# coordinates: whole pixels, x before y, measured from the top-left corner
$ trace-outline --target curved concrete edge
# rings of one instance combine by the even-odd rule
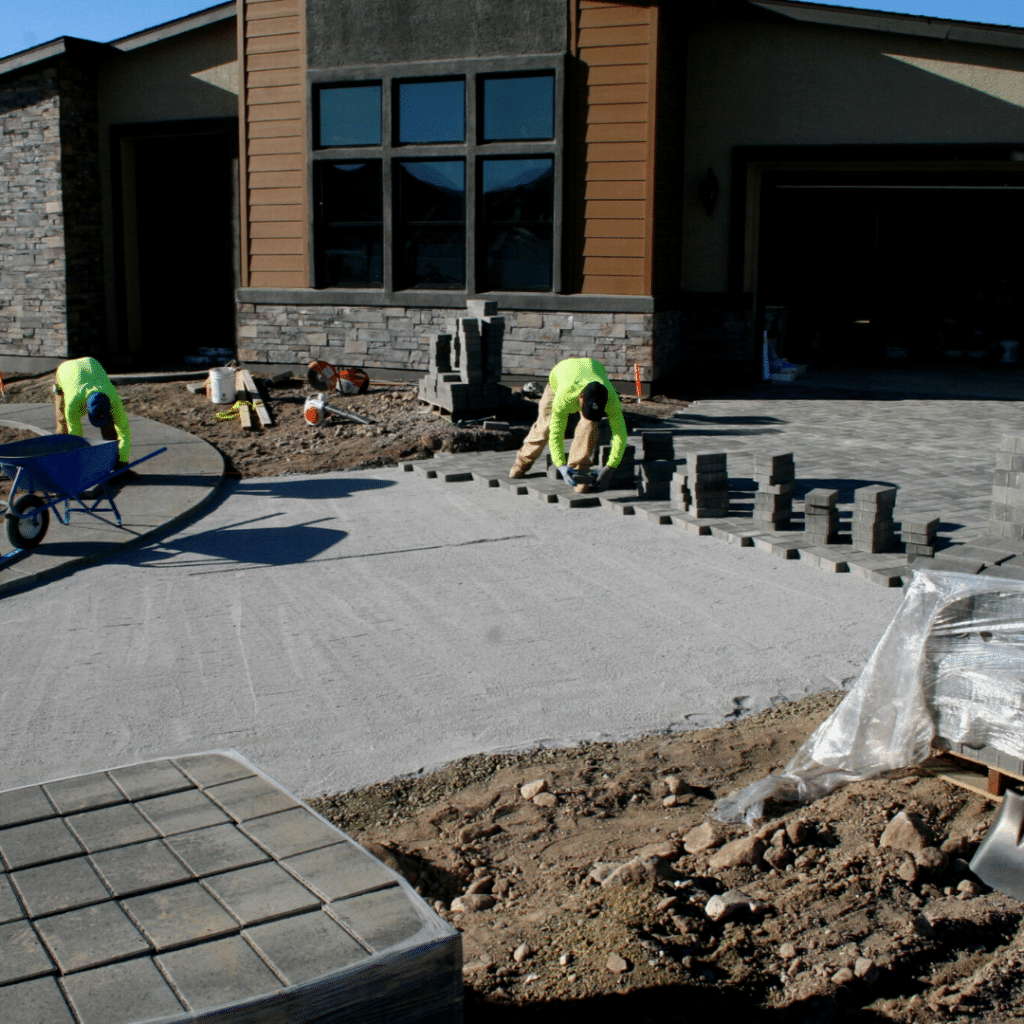
[[[130,416],[133,460],[165,446],[167,451],[137,467],[137,478],[117,489],[113,497],[123,520],[120,528],[109,513],[101,519],[73,510],[70,525],[64,525],[56,509],[52,510],[50,528],[41,546],[0,566],[0,597],[26,588],[155,537],[196,514],[213,501],[225,480],[225,464],[222,454],[209,443],[182,430],[141,416]],[[45,435],[53,432],[53,408],[47,404],[9,404],[0,406],[0,424]],[[91,440],[100,440],[99,432],[86,423],[83,434]],[[11,554],[5,535],[0,541],[0,554]]]

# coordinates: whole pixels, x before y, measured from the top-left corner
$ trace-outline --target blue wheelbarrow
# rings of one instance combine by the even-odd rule
[[[47,533],[51,510],[64,503],[58,514],[65,525],[69,525],[72,512],[82,512],[106,522],[105,514],[112,513],[117,526],[123,523],[107,484],[121,474],[166,451],[165,446],[117,470],[118,441],[110,441],[93,444],[81,436],[57,434],[30,438],[0,446],[0,470],[13,481],[7,503],[0,502],[0,511],[5,512],[5,530],[8,541],[17,549],[24,551],[37,547]]]

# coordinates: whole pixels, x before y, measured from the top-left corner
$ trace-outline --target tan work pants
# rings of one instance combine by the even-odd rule
[[[60,434],[69,434],[69,429],[66,418],[64,396],[62,392],[55,389],[54,394],[55,416],[56,424],[55,433]],[[119,439],[113,422],[109,422],[101,428],[101,435],[104,441],[115,441]]]
[[[518,457],[532,465],[539,457],[548,441],[554,395],[554,390],[547,383],[539,403],[537,419],[531,428],[519,450]],[[598,438],[599,424],[580,415],[571,446],[567,456],[568,466],[574,470],[589,470],[592,462]]]

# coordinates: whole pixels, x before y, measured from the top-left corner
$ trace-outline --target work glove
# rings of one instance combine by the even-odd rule
[[[608,487],[615,471],[615,467],[607,466],[603,466],[593,485],[592,490],[603,490]]]
[[[558,466],[558,471],[566,484],[570,487],[575,487],[575,479],[572,469],[567,465]]]

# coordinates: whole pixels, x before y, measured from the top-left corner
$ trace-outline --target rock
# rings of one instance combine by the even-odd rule
[[[779,947],[778,952],[780,957],[787,960],[791,960],[797,956],[797,950],[795,944],[791,942],[785,942]]]
[[[980,890],[979,886],[973,881],[969,879],[962,879],[956,887],[957,891],[968,896],[975,896],[979,894]]]
[[[681,776],[675,774],[671,774],[664,777],[663,781],[667,788],[670,795],[678,796],[692,793],[692,789],[684,782]]]
[[[662,799],[663,807],[670,808],[677,806],[680,802],[679,797],[674,794],[670,794]]]
[[[492,891],[495,895],[503,897],[507,895],[512,885],[511,880],[507,878],[500,878],[493,885]]]
[[[606,969],[612,973],[621,974],[630,970],[630,962],[615,952],[608,955],[606,963]]]
[[[786,833],[790,843],[795,846],[801,846],[807,843],[812,835],[813,831],[808,820],[794,819],[787,822],[785,827]]]
[[[679,856],[680,848],[678,843],[673,840],[648,844],[636,851],[636,856],[641,857],[650,857],[654,856],[662,858],[669,861],[673,861]]]
[[[597,862],[592,867],[587,876],[587,881],[596,884],[602,884],[612,873],[618,869],[621,865],[610,862]]]
[[[729,890],[724,893],[712,896],[708,901],[705,907],[705,914],[710,920],[717,922],[745,914],[761,914],[767,909],[767,905],[760,901],[747,896],[738,890]]]
[[[520,789],[520,794],[523,800],[531,801],[539,794],[548,790],[548,783],[546,779],[539,779],[524,784]]]
[[[877,980],[879,973],[878,969],[874,961],[868,958],[860,957],[855,962],[853,970],[856,977],[864,981],[868,984],[872,984]]]
[[[455,913],[475,913],[489,909],[495,905],[496,901],[492,895],[480,893],[476,894],[468,894],[452,899],[450,910]]]
[[[537,794],[532,798],[532,802],[537,806],[547,808],[552,808],[558,805],[558,799],[556,795],[546,791]]]
[[[759,863],[765,848],[763,841],[754,837],[748,836],[729,842],[710,858],[709,867],[713,870],[721,870],[743,866],[753,866]]]
[[[925,874],[931,877],[940,877],[945,874],[949,861],[949,856],[940,849],[933,846],[926,846],[914,855],[914,859],[919,869]]]
[[[494,881],[493,877],[487,876],[483,876],[473,881],[466,890],[466,894],[470,894],[491,893]]]
[[[513,951],[512,956],[513,960],[517,963],[521,963],[529,957],[533,951],[528,943],[522,943]]]
[[[917,880],[918,874],[918,869],[916,863],[912,858],[904,858],[900,864],[897,871],[898,877],[909,884],[913,884]]]
[[[844,967],[831,976],[831,980],[834,984],[839,985],[847,984],[854,979],[855,975],[853,970],[848,967]]]
[[[778,870],[783,870],[793,859],[791,852],[789,850],[780,848],[775,846],[770,846],[763,855],[763,859],[769,866]]]
[[[458,835],[459,843],[464,844],[471,843],[479,839],[489,837],[502,831],[501,826],[494,823],[475,823],[466,826],[461,829]]]
[[[770,844],[772,846],[779,849],[785,849],[789,843],[788,835],[785,829],[778,829],[771,835]]]
[[[624,864],[617,867],[599,883],[604,888],[613,888],[646,883],[653,884],[663,879],[671,877],[674,873],[669,863],[661,857],[637,857]]]
[[[668,896],[661,900],[656,906],[656,912],[661,913],[665,912],[676,906],[678,903],[678,897],[674,896]]]
[[[564,967],[569,965],[572,961],[574,955],[570,952],[562,954],[559,958],[559,965]]]
[[[935,931],[932,922],[923,914],[918,914],[913,919],[911,925],[913,932],[924,937],[934,937]]]
[[[917,854],[927,846],[932,845],[932,837],[924,822],[916,815],[910,814],[905,811],[900,811],[889,821],[878,842],[879,848],[891,848],[913,854]]]
[[[722,845],[725,840],[724,831],[714,822],[706,821],[687,832],[683,839],[684,850],[690,854],[697,854]]]

